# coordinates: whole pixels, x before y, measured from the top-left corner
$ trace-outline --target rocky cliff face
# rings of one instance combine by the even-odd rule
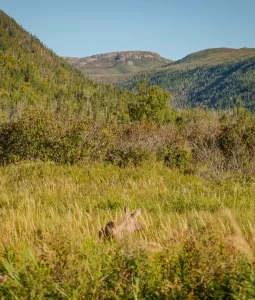
[[[64,57],[67,61],[85,74],[90,75],[95,74],[99,75],[104,74],[109,74],[134,73],[140,71],[153,67],[161,66],[172,61],[162,57],[158,54],[153,52],[147,51],[121,51],[119,52],[114,52],[102,54],[93,55],[88,57],[79,58],[71,57]]]

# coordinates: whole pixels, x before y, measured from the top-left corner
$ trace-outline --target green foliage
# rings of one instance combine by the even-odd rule
[[[120,167],[126,167],[132,165],[136,167],[140,165],[149,159],[151,156],[148,150],[148,149],[143,148],[138,146],[133,146],[132,148],[131,144],[129,147],[122,148],[122,149],[119,147],[113,148],[107,153],[106,158],[106,162],[109,162],[117,165]]]
[[[88,124],[71,120],[65,120],[58,118],[53,114],[49,112],[42,112],[32,110],[23,115],[23,117],[11,122],[3,123],[0,127],[0,163],[5,164],[17,162],[23,160],[32,160],[53,161],[57,163],[70,164],[77,163],[86,159],[95,160],[100,160],[102,153],[106,151],[109,139],[100,128],[93,128]]]
[[[153,86],[147,87],[147,81],[143,80],[137,85],[136,101],[129,103],[129,113],[131,121],[152,120],[158,122],[164,122],[170,116],[170,112],[169,103],[170,93],[164,91],[157,86]]]
[[[238,165],[249,166],[251,161],[253,160],[254,154],[255,141],[254,136],[255,123],[254,122],[245,111],[241,110],[239,106],[236,119],[233,119],[232,122],[222,124],[221,129],[218,140],[220,149],[226,159],[226,164],[238,167]]]
[[[51,161],[62,164],[99,163],[112,163],[124,168],[131,165],[136,167],[146,162],[163,161],[165,165],[171,168],[178,168],[185,172],[198,170],[202,167],[218,174],[228,170],[234,172],[240,172],[244,174],[251,174],[255,172],[254,165],[255,129],[254,114],[238,109],[231,112],[221,114],[199,111],[182,111],[177,114],[176,123],[168,122],[163,124],[153,121],[142,121],[124,124],[108,124],[63,117],[62,115],[57,115],[49,111],[33,109],[28,111],[15,120],[11,120],[0,125],[0,164],[14,163],[24,160],[34,160]]]
[[[109,85],[99,84],[82,75],[82,73],[71,66],[63,59],[54,54],[53,51],[47,48],[34,36],[28,33],[12,19],[0,10],[0,64],[2,68],[0,79],[0,122],[10,118],[12,119],[22,114],[27,108],[31,107],[49,111],[50,110],[54,113],[65,115],[68,118],[75,115],[80,118],[101,121],[117,122],[121,111],[122,115],[127,112],[127,103],[128,93]]]
[[[128,65],[127,63],[122,64],[124,63],[119,62],[112,65],[111,67],[104,69],[105,72],[100,71],[104,74],[101,75],[106,78],[108,77],[105,73],[106,72],[110,74],[127,74],[140,72],[154,67],[159,67],[167,63],[166,62],[166,61],[151,60],[141,59],[132,59],[133,64],[132,65]],[[88,74],[91,73],[90,69],[85,69],[83,70],[84,74]]]
[[[255,111],[255,92],[254,88],[255,60],[253,56],[230,61],[227,60],[220,63],[215,62],[214,66],[203,64],[203,63],[191,66],[187,65],[185,61],[172,64],[167,68],[146,73],[142,73],[134,76],[129,77],[116,83],[119,86],[128,90],[133,90],[139,81],[146,78],[149,85],[156,85],[163,89],[171,92],[172,96],[172,105],[179,107],[201,107],[219,109],[230,109],[234,107],[237,99],[240,98],[243,102],[244,106],[250,110]]]
[[[192,157],[192,153],[190,148],[184,140],[184,142],[176,141],[171,141],[169,144],[165,145],[163,149],[159,152],[158,157],[159,155],[159,159],[163,159],[165,166],[170,167],[177,167],[183,170],[187,168],[191,161]]]
[[[96,250],[95,246],[91,249],[86,248],[86,254],[82,255],[81,249],[77,249],[81,261],[87,264],[82,264],[77,260],[71,258],[67,242],[58,238],[63,244],[57,244],[57,248],[51,250],[55,255],[55,259],[47,258],[33,257],[31,253],[26,253],[27,262],[18,269],[18,262],[14,261],[12,267],[16,273],[17,279],[9,278],[7,283],[2,285],[1,294],[8,298],[12,296],[38,299],[46,298],[63,299],[67,298],[82,299],[112,299],[114,295],[120,299],[133,299],[137,297],[145,299],[185,298],[202,299],[231,299],[240,293],[240,289],[248,287],[250,274],[254,271],[246,262],[243,270],[237,273],[236,267],[225,249],[215,251],[210,243],[206,254],[203,250],[206,245],[188,241],[176,259],[175,259],[168,250],[150,257],[148,253],[140,251],[126,252],[121,246],[113,247],[112,251],[103,252],[100,248]],[[8,261],[4,259],[4,264],[7,268]],[[6,273],[6,268],[2,267],[2,271]],[[249,290],[244,294],[249,295]]]

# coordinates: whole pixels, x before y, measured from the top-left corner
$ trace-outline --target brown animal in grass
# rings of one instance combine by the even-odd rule
[[[131,214],[128,208],[128,207],[125,206],[124,210],[125,214],[123,220],[117,222],[113,221],[108,222],[103,229],[100,230],[99,234],[99,238],[101,239],[110,238],[114,238],[118,240],[119,240],[137,231],[141,231],[142,230],[142,226],[138,220],[137,221],[137,217],[141,214],[142,210],[140,208],[135,211],[135,212]]]

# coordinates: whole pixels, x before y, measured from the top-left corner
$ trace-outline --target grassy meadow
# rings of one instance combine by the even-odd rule
[[[87,165],[65,166],[47,162],[24,162],[16,164],[0,167],[0,215],[1,221],[0,244],[0,299],[250,299],[254,297],[255,279],[253,254],[255,247],[255,179],[251,178],[226,174],[219,177],[200,174],[186,174],[180,170],[167,168],[160,162],[146,163],[141,166],[121,168],[114,165]],[[140,207],[144,210],[139,219],[145,230],[120,241],[101,242],[98,237],[98,232],[107,221],[119,219],[123,216],[124,205],[128,205],[133,210]]]

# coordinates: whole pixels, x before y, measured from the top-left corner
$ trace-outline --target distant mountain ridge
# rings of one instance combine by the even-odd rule
[[[172,61],[168,59],[161,57],[158,53],[147,51],[117,51],[119,52],[114,52],[99,54],[81,58],[73,57],[64,57],[64,59],[78,69],[82,71],[82,73],[91,77],[100,76],[115,75],[133,73],[156,67],[159,67],[171,63]]]
[[[197,62],[201,65],[202,63],[207,64],[225,63],[228,61],[238,60],[242,59],[246,59],[249,57],[255,56],[255,49],[253,48],[240,48],[240,49],[221,47],[223,48],[215,48],[207,49],[195,52],[190,54],[179,60],[174,63],[178,64],[189,63],[191,64]]]
[[[79,59],[77,58],[66,58],[66,60],[91,78],[101,81],[114,84],[131,92],[143,78],[147,78],[149,85],[156,85],[172,93],[172,104],[178,107],[194,107],[199,106],[220,109],[227,109],[233,107],[238,99],[241,99],[246,107],[255,111],[255,48],[242,48],[238,49],[226,48],[215,48],[202,50],[192,53],[177,61],[173,61],[162,58],[159,54],[147,51],[133,51],[115,52],[91,56]],[[148,65],[148,58],[160,63]],[[147,65],[141,66],[146,59]],[[136,67],[140,61],[140,68]]]

